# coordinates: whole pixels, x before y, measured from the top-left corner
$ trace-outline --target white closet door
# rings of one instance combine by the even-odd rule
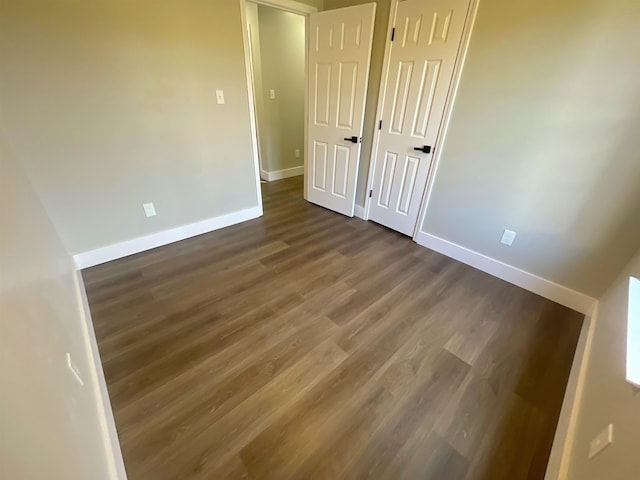
[[[451,86],[456,59],[462,37],[470,0],[408,0],[399,2],[390,54],[390,60],[383,104],[382,124],[376,158],[369,214],[370,219],[407,235],[413,235],[428,177],[437,136],[442,123],[448,93]]]

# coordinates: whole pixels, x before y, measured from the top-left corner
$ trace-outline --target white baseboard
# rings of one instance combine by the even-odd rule
[[[580,333],[564,398],[545,475],[545,480],[566,480],[568,474],[573,447],[578,416],[584,388],[586,373],[598,315],[598,305],[596,304],[591,314],[586,316]]]
[[[273,181],[287,178],[297,176],[304,175],[304,166],[300,166],[281,170],[271,171],[272,172],[261,170],[261,178],[262,178],[268,181]]]
[[[364,220],[365,218],[365,208],[357,204],[355,204],[354,215],[359,218]]]
[[[74,255],[74,260],[78,269],[82,269],[138,253],[188,238],[213,231],[259,217],[263,214],[261,206],[256,206],[247,209],[208,219],[125,241]]]
[[[77,305],[81,319],[81,326],[89,368],[87,374],[91,380],[99,420],[110,478],[114,480],[127,480],[127,476],[109,396],[89,307],[84,285],[80,270],[76,270],[74,277],[74,283]]]
[[[595,299],[586,295],[533,274],[501,262],[469,249],[430,234],[419,232],[414,240],[419,244],[513,284],[582,313],[590,314],[596,303]]]

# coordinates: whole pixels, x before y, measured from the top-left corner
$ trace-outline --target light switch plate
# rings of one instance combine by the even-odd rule
[[[516,236],[516,232],[509,230],[505,229],[501,240],[501,243],[508,246],[511,246]]]
[[[276,98],[276,93],[274,89],[271,89],[269,93],[270,99],[273,100]]]
[[[591,459],[601,452],[607,447],[613,443],[613,424],[610,424],[601,432],[590,442],[589,453],[588,458]]]
[[[155,208],[153,203],[146,203],[142,205],[144,206],[143,207],[146,217],[152,217],[156,215],[156,213]]]
[[[223,90],[216,90],[216,98],[217,104],[221,105],[226,103],[225,102],[224,94]]]

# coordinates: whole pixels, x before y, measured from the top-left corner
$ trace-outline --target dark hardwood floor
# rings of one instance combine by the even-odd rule
[[[531,480],[543,478],[582,320],[579,314],[419,246],[406,237],[369,222],[347,218],[307,203],[302,198],[302,176],[264,185],[265,217],[96,267],[83,272],[129,480],[196,479],[338,479]]]

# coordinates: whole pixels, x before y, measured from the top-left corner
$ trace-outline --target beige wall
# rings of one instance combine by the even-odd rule
[[[304,165],[304,134],[305,70],[305,20],[304,16],[283,11],[275,8],[259,5],[257,9],[260,35],[260,55],[253,64],[261,62],[259,69],[261,82],[256,88],[262,88],[259,98],[258,107],[263,109],[258,118],[261,143],[261,151],[263,168],[271,172]],[[276,98],[271,100],[269,94],[271,89],[275,90]],[[295,149],[300,149],[300,158],[295,157]]]
[[[96,372],[87,348],[88,339],[81,314],[72,261],[65,250],[24,174],[10,158],[0,138],[0,302],[0,476],[4,479],[29,480],[50,479],[78,480],[115,478],[110,470],[113,464],[101,425],[105,420],[98,397]],[[67,369],[65,354],[71,352],[86,385],[80,387]]]
[[[22,0],[18,2],[0,0],[0,126],[25,166],[68,250],[74,254],[166,229],[256,206],[257,202],[239,0],[180,0],[91,0]],[[142,207],[143,202],[155,202],[157,217],[145,219]],[[225,90],[226,105],[216,105],[215,89]]]
[[[391,0],[324,0],[324,9],[328,10],[369,3],[376,3],[376,7],[374,31],[369,79],[364,120],[364,126],[362,148],[356,195],[356,204],[364,206],[365,200],[368,176],[374,133],[377,126],[376,116],[385,47],[386,43]]]
[[[640,43],[638,35],[639,2],[635,0],[535,0],[481,0],[470,48],[423,231],[424,231],[597,298],[640,245],[640,134]],[[504,227],[519,232],[511,249],[498,243]]]
[[[640,276],[640,251],[600,300],[591,350],[588,362],[571,459],[568,480],[626,480],[638,477],[638,446],[640,442],[640,395],[625,381],[626,367],[626,335],[629,275]],[[595,458],[588,460],[589,442],[611,422],[614,426],[614,443]]]

